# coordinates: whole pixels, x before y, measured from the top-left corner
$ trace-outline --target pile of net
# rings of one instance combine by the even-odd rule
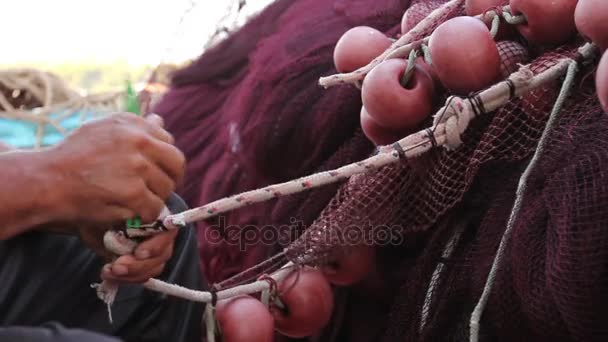
[[[78,127],[85,121],[111,113],[122,109],[124,101],[124,94],[118,92],[94,94],[85,96],[69,86],[65,81],[55,74],[35,69],[8,69],[0,71],[0,141],[7,143],[18,148],[37,148],[54,144],[59,141],[72,130]]]
[[[521,175],[532,158],[562,86],[562,78],[522,97],[515,98],[498,110],[477,117],[462,136],[463,144],[455,150],[435,149],[418,158],[406,160],[349,179],[338,188],[324,188],[229,214],[229,222],[247,222],[255,225],[288,223],[293,218],[305,223],[306,228],[300,237],[299,225],[292,225],[294,240],[276,242],[269,248],[256,247],[257,254],[243,263],[245,253],[228,244],[203,241],[202,255],[206,275],[216,283],[286,247],[285,259],[315,265],[322,264],[335,255],[341,234],[349,227],[386,227],[396,240],[377,242],[378,264],[371,277],[355,287],[338,290],[334,321],[315,341],[468,341],[471,315],[483,291],[513,207]],[[521,209],[514,222],[512,233],[480,323],[480,341],[544,340],[606,340],[608,332],[604,319],[608,313],[608,248],[608,207],[608,119],[596,98],[593,74],[596,63],[581,64],[575,82],[548,137],[546,148],[529,178]],[[291,160],[261,163],[266,159],[281,158],[294,149],[289,141],[279,147],[288,150],[270,157],[267,143],[240,147],[247,133],[287,140],[286,123],[252,111],[250,121],[225,118],[248,107],[260,110],[260,90],[245,72],[248,66],[258,66],[247,57],[223,82],[204,83],[212,78],[207,69],[198,89],[192,81],[183,83],[178,91],[226,95],[231,99],[214,106],[215,115],[206,112],[198,121],[216,127],[227,123],[225,130],[207,131],[195,148],[191,134],[181,142],[188,152],[207,142],[219,145],[198,155],[216,160],[188,171],[211,174],[182,190],[191,203],[204,204],[216,198],[310,173],[345,165],[370,152],[370,146],[351,124],[350,131],[327,118],[328,125],[342,137],[339,144],[319,132],[309,132],[330,155],[303,154],[316,162],[290,170],[280,169]],[[580,60],[578,50],[584,41],[576,40],[549,51],[532,51],[531,70],[535,75],[547,70],[564,57]],[[392,16],[384,12],[356,23],[382,22],[386,31],[394,33],[403,10],[420,2],[438,6],[447,1],[420,1],[374,6],[399,12]],[[347,86],[318,91],[342,96],[337,117],[355,116],[360,107],[354,87]],[[372,6],[361,1],[333,1],[334,14]],[[274,136],[264,131],[244,130],[249,122],[266,123],[274,122]],[[331,44],[310,59],[330,63]],[[179,117],[168,115],[170,129],[180,130]],[[306,107],[306,101],[321,95],[312,91],[295,103]],[[248,162],[263,165],[249,169],[270,177],[259,177],[246,172]],[[198,226],[205,235],[218,221],[208,221]],[[166,103],[161,102],[161,112],[171,113],[171,91]],[[277,70],[250,76],[266,80]],[[286,3],[281,1],[270,10],[295,14],[279,7]],[[284,79],[271,79],[277,92]],[[233,273],[214,274],[223,265]],[[249,95],[239,99],[239,88],[244,87]],[[225,254],[238,255],[233,263],[227,262]],[[260,44],[276,44],[271,37]],[[286,106],[294,98],[284,94]],[[233,85],[234,93],[220,92]],[[214,181],[205,181],[206,177],[216,177]],[[430,34],[422,31],[419,39]],[[230,47],[230,38],[222,48]]]

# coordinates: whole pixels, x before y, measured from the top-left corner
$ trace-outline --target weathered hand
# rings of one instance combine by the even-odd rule
[[[139,215],[144,222],[151,222],[157,218],[167,199],[183,176],[185,160],[183,155],[173,144],[173,137],[159,126],[162,122],[156,115],[146,119],[130,114],[116,114],[111,117],[88,123],[84,125],[69,136],[63,142],[47,151],[51,174],[55,175],[56,203],[55,213],[57,220],[79,222],[108,223],[120,222]]]

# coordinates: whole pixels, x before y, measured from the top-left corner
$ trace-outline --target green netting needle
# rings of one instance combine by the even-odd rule
[[[126,85],[125,108],[127,112],[133,113],[137,115],[141,115],[141,111],[139,103],[137,94],[133,88],[131,82],[127,80]],[[141,219],[139,216],[134,218],[127,220],[126,225],[127,229],[139,229],[141,226]]]
[[[125,104],[126,111],[137,115],[141,115],[141,111],[139,103],[137,94],[133,88],[131,82],[127,81],[126,95]]]

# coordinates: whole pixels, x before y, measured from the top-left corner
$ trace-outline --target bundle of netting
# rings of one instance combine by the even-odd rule
[[[410,1],[387,0],[377,1],[372,4],[368,1],[282,0],[273,3],[241,29],[204,54],[188,67],[173,74],[173,86],[152,111],[163,115],[167,129],[176,137],[176,144],[185,154],[188,160],[185,183],[177,190],[191,206],[198,206],[226,196],[312,173],[323,168],[334,168],[363,158],[373,150],[373,145],[361,134],[355,137],[359,124],[358,114],[361,104],[359,92],[355,87],[338,87],[326,90],[318,86],[319,77],[336,72],[332,60],[333,48],[340,35],[354,25],[366,24],[397,33],[397,23]],[[293,219],[302,222],[301,226],[309,226],[338,188],[317,190],[310,206],[305,212],[293,213],[310,194],[242,209],[198,224],[201,259],[205,275],[210,282],[218,282],[262,261],[282,248],[277,242],[240,245],[222,234],[221,238],[216,237],[217,233],[249,227],[284,227]]]
[[[198,220],[204,271],[215,291],[234,288],[260,278],[272,289],[278,285],[267,275],[285,263],[312,266],[334,285],[332,317],[312,334],[311,340],[348,341],[473,341],[518,340],[599,341],[608,338],[608,327],[602,322],[608,310],[607,256],[608,191],[608,120],[598,98],[608,100],[602,86],[606,77],[597,71],[601,48],[584,41],[584,37],[603,47],[593,30],[594,20],[584,20],[583,1],[463,1],[329,1],[277,1],[253,21],[175,77],[174,87],[156,110],[165,114],[168,126],[189,159],[188,181],[181,192],[196,208],[165,221],[170,225]],[[310,336],[294,333],[274,316],[282,336]],[[267,227],[282,227],[279,234],[263,240]]]
[[[0,70],[0,142],[5,142],[16,148],[28,149],[38,148],[55,144],[72,131],[88,120],[108,114],[123,109],[124,94],[120,92],[102,93],[83,95],[75,89],[71,88],[63,79],[53,73],[31,68],[16,68],[12,69]]]

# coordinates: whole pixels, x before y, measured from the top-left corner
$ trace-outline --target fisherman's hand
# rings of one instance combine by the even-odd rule
[[[172,136],[162,128],[162,120],[157,116],[151,116],[145,119],[132,114],[122,113],[85,124],[68,137],[63,142],[47,151],[47,170],[54,179],[55,193],[52,197],[55,202],[54,211],[56,221],[65,221],[100,224],[110,224],[120,222],[138,216],[145,222],[153,222],[159,215],[167,199],[183,176],[185,161],[183,154],[174,146]]]

